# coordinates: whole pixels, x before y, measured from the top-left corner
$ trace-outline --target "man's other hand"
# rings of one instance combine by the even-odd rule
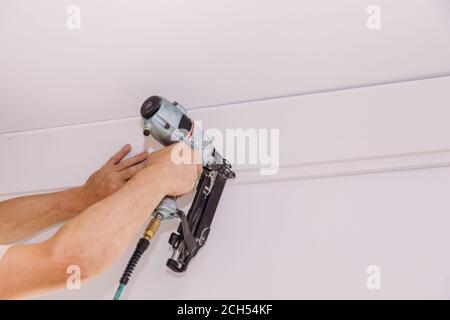
[[[128,159],[123,160],[130,152],[132,148],[129,144],[124,146],[115,154],[98,170],[92,174],[82,188],[85,202],[89,205],[102,200],[121,188],[126,182],[142,169],[145,168],[148,156],[148,152],[144,151]]]

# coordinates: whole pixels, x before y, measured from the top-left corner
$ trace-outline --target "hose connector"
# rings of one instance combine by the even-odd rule
[[[159,227],[161,223],[161,217],[158,215],[156,215],[156,216],[152,218],[147,227],[144,233],[143,237],[148,240],[151,240],[154,236],[159,228]]]

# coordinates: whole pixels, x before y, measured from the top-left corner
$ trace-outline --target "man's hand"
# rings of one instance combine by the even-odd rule
[[[107,197],[119,189],[138,172],[146,166],[147,159],[149,155],[147,151],[144,151],[126,160],[122,160],[130,153],[132,147],[128,144],[124,146],[115,154],[98,170],[92,174],[82,188],[83,190],[84,201],[87,202],[87,206],[97,202]]]
[[[148,176],[147,170],[148,172],[151,167],[152,174],[153,176],[148,179],[155,179],[154,174],[155,176],[155,170],[159,176],[164,188],[166,195],[175,196],[181,195],[190,191],[194,188],[199,176],[203,169],[201,164],[199,151],[195,150],[183,142],[179,142],[170,146],[149,154],[146,164],[147,168],[143,170],[141,176]]]

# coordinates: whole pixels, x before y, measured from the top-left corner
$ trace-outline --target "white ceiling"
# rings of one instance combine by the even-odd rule
[[[152,94],[160,94],[176,100],[189,107],[199,107],[272,97],[450,74],[450,0],[376,0],[382,11],[382,30],[372,32],[366,28],[366,8],[374,1],[356,0],[276,1],[246,0],[213,1],[203,0],[192,1],[144,0],[135,1],[75,0],[82,10],[82,30],[69,31],[66,27],[66,7],[75,1],[59,0],[26,1],[22,0],[1,0],[0,5],[0,132],[6,132],[117,118],[137,115],[142,101]]]

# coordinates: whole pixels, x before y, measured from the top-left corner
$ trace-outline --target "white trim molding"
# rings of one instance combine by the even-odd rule
[[[264,183],[274,181],[318,178],[322,177],[439,167],[450,165],[450,87],[450,77],[439,78],[322,93],[265,100],[190,111],[191,117],[203,121],[204,127],[222,130],[237,128],[280,129],[280,170],[275,176],[261,175],[259,165],[236,165],[238,177],[234,184]],[[154,141],[146,141],[142,135],[139,117],[121,119],[4,134],[0,134],[0,148],[4,152],[0,160],[0,195],[25,193],[69,187],[83,183],[84,179],[117,149],[124,143],[132,144],[136,152],[148,147],[159,148]]]

